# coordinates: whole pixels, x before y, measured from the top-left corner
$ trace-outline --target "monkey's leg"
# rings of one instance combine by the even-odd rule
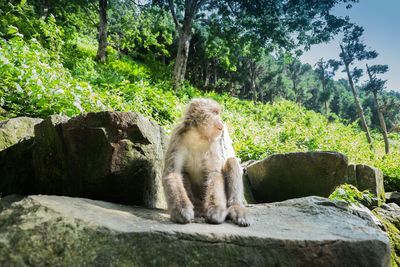
[[[171,220],[178,223],[188,223],[194,219],[193,205],[190,200],[184,186],[183,182],[183,178],[181,174],[175,173],[171,173],[163,178],[163,185],[167,202],[168,207],[170,214]]]
[[[233,157],[227,159],[224,165],[223,170],[224,175],[226,180],[226,187],[228,202],[227,200],[228,210],[228,216],[232,219],[234,223],[240,226],[249,226],[249,222],[247,218],[247,213],[245,208],[243,205],[244,200],[243,183],[242,178],[243,172],[241,167],[237,159]]]
[[[208,223],[219,224],[224,222],[226,218],[227,214],[227,205],[226,198],[224,181],[223,176],[221,172],[214,171],[209,173],[207,183],[205,200],[206,220]]]
[[[183,173],[183,178],[184,176],[183,183],[186,191],[189,198],[191,202],[194,206],[194,211],[195,217],[204,217],[204,205],[203,201],[198,197],[202,195],[202,193],[197,191],[193,190],[198,188],[193,188],[192,184],[189,178],[187,173]]]

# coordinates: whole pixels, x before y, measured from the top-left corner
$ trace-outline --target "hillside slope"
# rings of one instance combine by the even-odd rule
[[[179,92],[173,92],[170,77],[171,67],[152,62],[143,63],[118,53],[110,48],[108,60],[106,64],[98,64],[93,59],[96,53],[96,42],[94,38],[79,36],[68,41],[62,51],[43,47],[38,40],[25,38],[16,27],[10,27],[7,39],[0,38],[0,103],[4,110],[0,115],[2,119],[24,115],[35,117],[45,117],[51,114],[60,113],[71,116],[84,112],[105,110],[136,111],[154,119],[168,130],[179,117],[183,106],[192,97],[212,97],[224,106],[223,116],[230,129],[238,156],[243,160],[258,159],[274,153],[323,150],[337,151],[347,155],[350,162],[371,164],[382,169],[386,177],[387,189],[400,189],[400,154],[399,137],[392,136],[393,153],[385,155],[383,149],[384,145],[379,134],[374,134],[374,151],[370,150],[364,134],[356,124],[345,125],[338,120],[330,121],[323,115],[306,109],[290,101],[280,101],[270,104],[255,103],[230,96],[207,92],[203,92],[186,83]]]

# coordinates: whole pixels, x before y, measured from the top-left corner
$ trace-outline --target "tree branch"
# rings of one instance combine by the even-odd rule
[[[173,18],[174,23],[177,29],[179,29],[181,26],[177,18],[175,10],[175,6],[174,5],[173,0],[170,0],[168,1],[170,10]]]

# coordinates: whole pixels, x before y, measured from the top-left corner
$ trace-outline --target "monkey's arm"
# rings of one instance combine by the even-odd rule
[[[172,221],[180,223],[188,223],[195,218],[194,217],[193,205],[190,200],[184,186],[183,180],[184,178],[182,174],[183,162],[185,154],[185,150],[177,150],[172,153],[168,153],[169,155],[166,159],[165,165],[165,170],[163,178],[163,185],[168,207]]]
[[[227,213],[227,201],[226,197],[224,179],[223,175],[221,171],[221,167],[223,162],[220,153],[220,149],[217,145],[210,150],[210,153],[204,162],[206,178],[206,189],[205,204],[206,220],[210,223],[215,223],[219,224],[225,221]]]
[[[227,201],[229,217],[237,224],[240,226],[248,226],[249,222],[247,218],[247,213],[245,207],[243,206],[244,200],[243,179],[242,181],[243,170],[235,156],[227,159],[224,165],[223,170],[226,186],[227,195],[228,201]]]

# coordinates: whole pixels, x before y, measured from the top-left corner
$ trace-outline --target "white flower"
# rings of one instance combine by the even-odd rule
[[[5,57],[1,56],[0,59],[1,62],[5,65],[10,63],[8,59]]]
[[[16,83],[15,85],[17,93],[18,92],[19,93],[23,93],[23,90],[20,85]]]
[[[82,113],[83,110],[82,105],[81,107],[80,100],[78,99],[76,99],[73,104],[76,108],[78,108]]]

